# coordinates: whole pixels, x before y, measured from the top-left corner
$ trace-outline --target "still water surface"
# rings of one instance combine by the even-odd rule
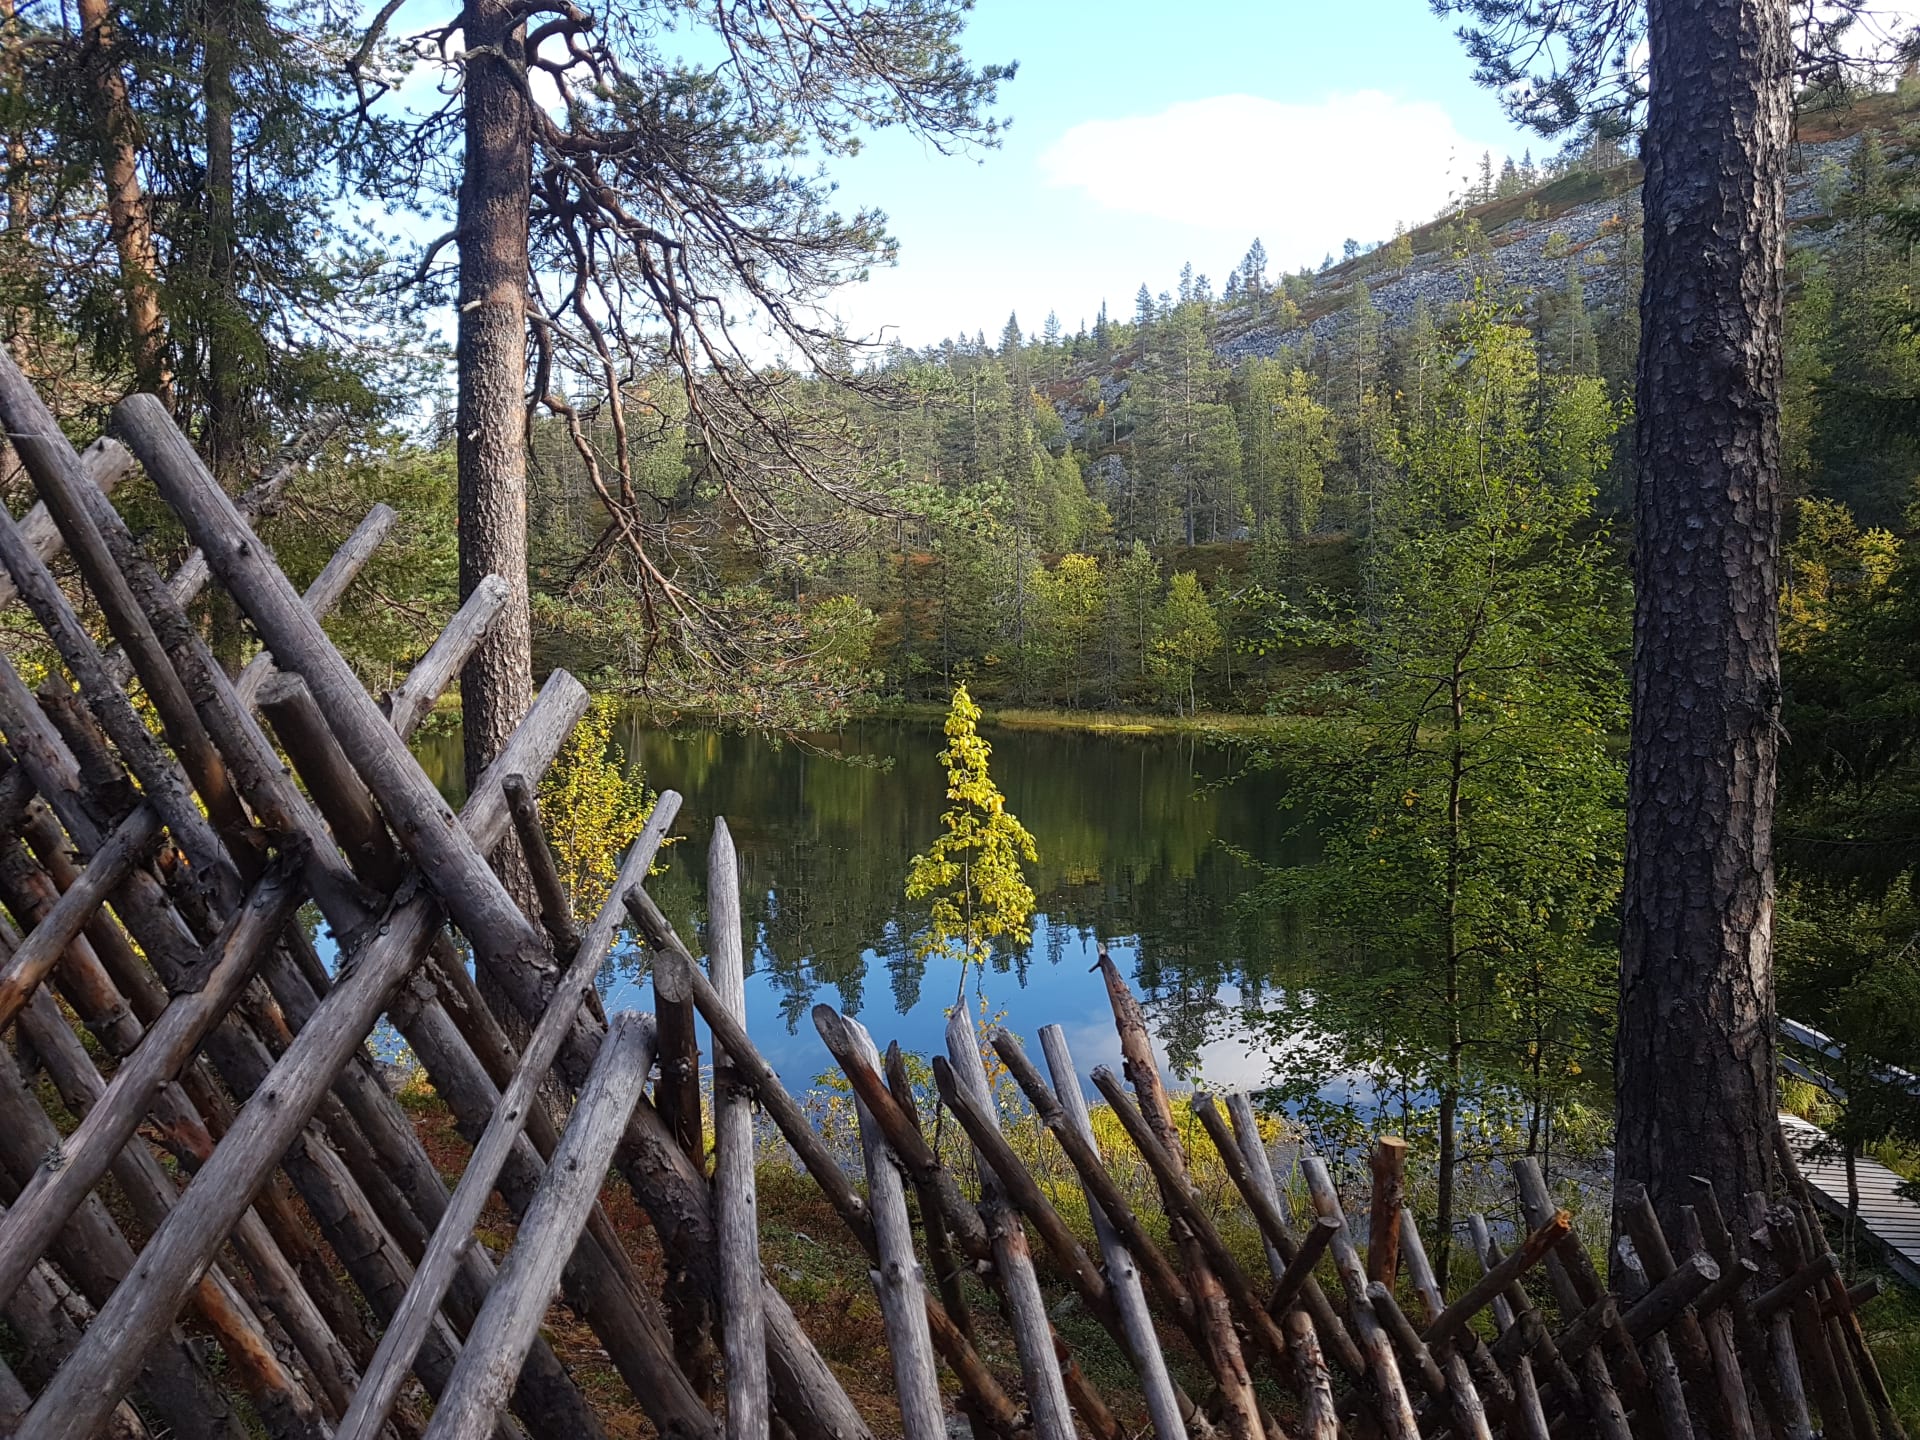
[[[1089,970],[1101,939],[1142,998],[1164,1054],[1179,1069],[1220,1085],[1258,1085],[1268,1077],[1263,1043],[1249,1037],[1242,1014],[1282,974],[1283,926],[1239,903],[1259,877],[1257,864],[1307,858],[1311,846],[1285,808],[1285,781],[1276,771],[1245,771],[1245,751],[1182,737],[990,728],[992,770],[1012,809],[1035,835],[1040,860],[1028,869],[1038,902],[1031,943],[967,979],[968,1004],[1003,1021],[1030,1044],[1043,1023],[1064,1025],[1082,1074],[1119,1056],[1103,985]],[[936,1052],[961,979],[954,961],[916,959],[913,940],[927,917],[903,895],[910,858],[935,839],[946,798],[939,727],[926,722],[866,722],[798,744],[696,727],[651,728],[634,719],[616,726],[616,742],[654,790],[675,789],[684,799],[666,869],[649,887],[691,949],[705,945],[705,854],[715,815],[725,815],[740,854],[749,945],[748,1026],[765,1056],[799,1089],[832,1066],[808,1014],[820,1000],[861,1017],[883,1047],[894,1038],[910,1051]],[[625,942],[604,968],[599,982],[610,1008],[651,1008],[643,955]],[[416,747],[429,773],[457,800],[461,766],[458,734],[426,736]]]

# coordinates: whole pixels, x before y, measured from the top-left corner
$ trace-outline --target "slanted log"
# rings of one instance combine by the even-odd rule
[[[223,1017],[249,978],[261,946],[270,945],[297,910],[304,892],[284,863],[264,877],[251,903],[240,909],[216,943],[217,957],[202,990],[177,998],[127,1060],[118,1067],[99,1100],[63,1144],[63,1165],[39,1169],[0,1225],[0,1294],[8,1291],[135,1134],[160,1090],[195,1052],[208,1030]]]
[[[16,1440],[85,1440],[123,1392],[148,1345],[180,1305],[194,1277],[226,1236],[251,1195],[293,1141],[337,1074],[357,1050],[397,984],[438,929],[440,909],[432,895],[417,892],[390,909],[382,932],[369,938],[274,1069],[270,1092],[250,1103],[142,1255],[143,1284],[118,1290],[100,1312],[75,1355],[41,1394]],[[585,690],[564,672],[554,672],[503,755],[514,759],[501,773],[534,773],[558,748],[585,708]],[[498,780],[483,776],[465,810],[477,833],[502,827],[506,815]]]
[[[1529,1354],[1520,1354],[1512,1362],[1513,1403],[1508,1412],[1509,1424],[1517,1440],[1549,1440],[1550,1433]],[[1489,1306],[1501,1339],[1516,1329],[1523,1317],[1511,1298],[1517,1294],[1524,1303],[1524,1294],[1515,1281],[1509,1280],[1490,1295]],[[1474,1252],[1485,1274],[1494,1271],[1501,1262],[1483,1216],[1474,1213],[1467,1218]],[[1559,1369],[1565,1374],[1564,1391],[1570,1396],[1577,1394],[1577,1385],[1562,1364]]]
[[[472,652],[487,635],[506,602],[510,588],[501,576],[484,576],[419,661],[414,664],[402,685],[387,697],[384,706],[388,722],[396,734],[407,735],[431,712],[440,695],[446,690]]]
[[[1205,1339],[1203,1350],[1220,1391],[1220,1417],[1231,1440],[1256,1440],[1263,1430],[1250,1376],[1231,1318],[1229,1300],[1219,1279],[1212,1273],[1200,1245],[1185,1223],[1175,1220],[1171,1231]],[[1177,1164],[1184,1168],[1184,1153],[1172,1116],[1171,1107],[1153,1055],[1151,1040],[1140,1006],[1102,944],[1097,963],[1109,997],[1123,1056],[1123,1069],[1136,1094],[1148,1126]]]
[[[653,1033],[652,1018],[628,1012],[613,1018],[601,1055],[580,1090],[569,1123],[545,1179],[525,1215],[487,1301],[466,1338],[458,1365],[435,1409],[426,1440],[485,1440],[559,1287],[560,1275],[577,1242],[652,1063]]]
[[[971,1318],[960,1282],[960,1262],[954,1254],[951,1236],[937,1195],[920,1179],[909,1176],[919,1199],[919,1213],[927,1244],[928,1258],[944,1309],[957,1328],[972,1342],[974,1337]],[[915,1136],[924,1138],[922,1123],[898,1040],[890,1042],[885,1057],[885,1082],[903,1120]],[[896,1165],[902,1163],[890,1147],[889,1153]]]
[[[1619,1318],[1637,1343],[1663,1332],[1719,1278],[1721,1273],[1717,1264],[1707,1255],[1692,1255],[1678,1265],[1674,1273],[1658,1283]]]
[[[1396,1300],[1393,1291],[1380,1281],[1368,1281],[1365,1293],[1374,1313],[1386,1330],[1399,1353],[1428,1395],[1437,1403],[1446,1403],[1449,1397],[1449,1386],[1438,1362]]]
[[[927,1294],[922,1270],[915,1252],[902,1177],[883,1133],[864,1101],[855,1097],[878,1258],[871,1277],[881,1306],[901,1415],[904,1440],[945,1440],[947,1433],[931,1337],[927,1322]],[[842,1021],[870,1064],[878,1068],[881,1060],[868,1032],[855,1020]]]
[[[1661,1434],[1665,1440],[1693,1440],[1694,1432],[1679,1369],[1666,1333],[1654,1333],[1646,1344],[1646,1357]],[[1644,1265],[1630,1236],[1622,1235],[1615,1247],[1615,1273],[1619,1277],[1623,1296],[1631,1303],[1637,1303],[1653,1289]]]
[[[512,1047],[446,938],[435,937],[428,966],[389,1008],[390,1018],[421,1060],[464,1137],[477,1144],[502,1106],[498,1089],[509,1085],[520,1065]],[[714,1426],[670,1356],[666,1328],[647,1306],[644,1290],[605,1212],[595,1207],[589,1218],[587,1239],[567,1265],[562,1281],[569,1302],[589,1321],[610,1359],[650,1416],[664,1430],[697,1435]],[[371,799],[349,767],[325,758],[338,750],[329,732],[318,726],[310,734],[314,752],[296,760],[316,764],[302,773],[320,806],[337,828],[344,817],[348,828],[376,823]],[[527,1141],[515,1144],[498,1178],[498,1190],[516,1216],[530,1203],[558,1137],[545,1106],[526,1107]],[[477,1313],[493,1272],[481,1253],[469,1247],[462,1252],[448,1310],[464,1319]],[[679,797],[668,791],[659,798],[628,858],[637,875],[650,863],[678,807]],[[361,847],[355,852],[368,882],[387,890],[402,880],[396,858],[384,847]],[[440,1222],[448,1201],[436,1175],[429,1173],[425,1187],[412,1186],[428,1224]],[[281,677],[294,712],[311,709],[311,702],[297,678]],[[529,1358],[529,1366],[545,1370],[552,1357],[542,1342]],[[444,1377],[436,1356],[428,1367]],[[425,1236],[414,1254],[425,1253]]]
[[[759,1244],[752,1096],[733,1085],[730,1054],[717,1043],[714,1056],[715,1194],[716,1227],[719,1238],[719,1303],[726,1370],[728,1440],[762,1440],[769,1422],[764,1319],[760,1303],[762,1274]],[[738,861],[725,819],[716,817],[708,857],[709,958],[713,988],[740,1024],[746,1020],[745,968]],[[904,1200],[897,1194],[897,1176],[894,1194],[904,1224]],[[924,1293],[917,1318],[924,1337]],[[930,1373],[930,1340],[924,1350]],[[882,1242],[882,1266],[888,1259]]]
[[[1288,1222],[1251,1106],[1244,1093],[1236,1093],[1227,1100],[1238,1136],[1228,1132],[1210,1095],[1196,1094],[1192,1108],[1259,1225],[1276,1285],[1266,1307],[1277,1321],[1297,1296],[1311,1317],[1325,1348],[1351,1379],[1365,1372],[1365,1362],[1312,1273],[1339,1224],[1320,1216],[1303,1240],[1295,1236]]]
[[[1345,1290],[1354,1338],[1366,1357],[1377,1395],[1376,1409],[1386,1434],[1393,1440],[1417,1440],[1419,1429],[1395,1358],[1392,1343],[1368,1299],[1366,1274],[1358,1252],[1348,1234],[1337,1190],[1324,1161],[1316,1156],[1302,1157],[1301,1168],[1317,1213],[1343,1222],[1332,1238],[1330,1249]]]
[[[159,837],[158,817],[143,807],[135,824],[123,825],[93,857],[76,884],[66,890],[26,936],[23,944],[0,970],[0,1031],[8,1025],[132,867],[145,861]]]
[[[1747,1387],[1734,1330],[1733,1307],[1725,1307],[1715,1313],[1701,1317],[1701,1326],[1714,1366],[1717,1393],[1727,1433],[1737,1440],[1754,1440],[1758,1433],[1747,1398]],[[1700,1206],[1682,1206],[1683,1246],[1689,1254],[1735,1254],[1710,1187],[1702,1183],[1700,1190],[1703,1202]],[[1701,1217],[1710,1216],[1723,1243],[1710,1247]]]
[[[1518,1248],[1484,1271],[1482,1277],[1430,1321],[1423,1332],[1423,1338],[1430,1344],[1439,1344],[1447,1341],[1467,1327],[1472,1318],[1519,1280],[1571,1233],[1571,1215],[1560,1209],[1543,1225],[1531,1231]]]
[[[1795,1346],[1818,1413],[1822,1436],[1832,1440],[1873,1440],[1875,1430],[1872,1416],[1858,1417],[1850,1407],[1846,1384],[1826,1326],[1813,1299],[1803,1291],[1794,1297],[1786,1312],[1792,1317]],[[1804,1263],[1804,1250],[1789,1207],[1771,1205],[1767,1196],[1754,1191],[1745,1198],[1750,1230],[1756,1235],[1771,1235],[1775,1276],[1792,1273]],[[1856,1421],[1866,1418],[1865,1431],[1857,1429]]]
[[[1478,1335],[1471,1330],[1439,1347],[1437,1357],[1448,1383],[1448,1401],[1454,1411],[1459,1428],[1475,1440],[1492,1440],[1486,1405],[1474,1376],[1475,1372],[1498,1385],[1491,1393],[1495,1406],[1502,1412],[1510,1410],[1513,1398],[1510,1386],[1489,1359],[1475,1367],[1469,1357],[1480,1358],[1483,1348]],[[1445,1298],[1424,1246],[1416,1220],[1410,1208],[1403,1213],[1397,1235],[1406,1260],[1408,1277],[1420,1306],[1421,1319],[1430,1332],[1445,1313]],[[1422,1333],[1423,1343],[1434,1343]]]
[[[517,838],[532,881],[543,924],[561,955],[571,955],[580,942],[580,934],[543,825],[534,788],[523,776],[511,776],[504,786]]]
[[[326,1422],[304,1379],[285,1369],[255,1314],[220,1269],[214,1267],[198,1278],[190,1296],[195,1315],[217,1339],[236,1377],[275,1440],[323,1440]],[[61,1230],[53,1257],[91,1302],[100,1307],[122,1290],[140,1287],[127,1277],[137,1275],[141,1261],[97,1198],[89,1196]],[[16,1188],[31,1176],[36,1166],[59,1164],[60,1136],[12,1066],[0,1065],[0,1162]],[[155,1224],[168,1208],[167,1181],[150,1151],[128,1151],[115,1171],[137,1217],[145,1225]],[[212,1389],[196,1361],[186,1358],[195,1388]],[[53,1380],[78,1363],[76,1350]]]
[[[260,1216],[250,1209],[237,1224],[231,1240],[251,1276],[254,1290],[293,1341],[309,1368],[329,1420],[343,1412],[358,1376],[353,1363]],[[84,1046],[71,1031],[49,996],[37,995],[19,1020],[69,1110],[82,1118],[80,1129],[60,1142],[33,1173],[14,1207],[0,1223],[0,1233],[15,1229],[16,1217],[49,1178],[62,1177],[79,1162],[97,1168],[97,1156],[74,1155],[71,1148],[106,1101],[109,1089]],[[156,1227],[177,1204],[176,1187],[146,1145],[135,1137],[107,1157],[107,1163],[136,1217],[147,1227]],[[211,1289],[203,1282],[198,1299],[222,1312],[216,1328],[246,1351],[235,1363],[236,1373],[274,1396],[287,1380],[275,1356],[260,1357],[259,1328],[236,1304],[216,1271]],[[35,1235],[22,1225],[21,1244],[37,1255],[87,1192],[84,1186],[53,1222],[40,1224]],[[190,1113],[181,1120],[197,1132],[184,1138],[204,1157],[214,1145]]]
[[[1312,1320],[1306,1312],[1297,1309],[1285,1316],[1286,1331],[1299,1373],[1297,1381],[1302,1397],[1298,1431],[1305,1440],[1338,1440],[1340,1430],[1331,1387],[1331,1378]]]
[[[481,968],[497,976],[524,1014],[537,1013],[545,1000],[528,992],[551,988],[556,967],[541,938],[344,660],[306,610],[231,503],[162,410],[134,394],[115,407],[115,427],[140,458],[223,584],[251,619],[282,668],[300,675],[325,713],[344,752],[378,802],[432,890],[468,938]],[[579,1024],[569,1040],[574,1076],[583,1075],[595,1044],[591,1025]]]
[[[983,1156],[978,1158],[982,1195],[980,1207],[1008,1311],[1008,1320],[1020,1360],[1037,1440],[1075,1440],[1075,1432],[1044,1299],[1040,1291],[1024,1232]],[[954,1084],[983,1111],[993,1106],[974,1027],[963,1007],[954,1008],[945,1031]]]
[[[1277,1374],[1283,1377],[1291,1372],[1283,1336],[1225,1243],[1186,1177],[1184,1164],[1172,1156],[1109,1069],[1097,1066],[1091,1080],[1113,1109],[1127,1135],[1147,1163],[1168,1206],[1170,1219],[1185,1225],[1250,1335],[1268,1356]],[[1222,1350],[1219,1334],[1210,1328],[1207,1335],[1216,1355]]]
[[[616,932],[623,890],[643,879],[657,851],[657,843],[631,845],[608,901],[579,945],[552,1004],[530,1038],[517,1072],[500,1098],[491,1121],[470,1157],[398,1312],[389,1325],[350,1409],[337,1431],[338,1440],[375,1440],[450,1286],[483,1209],[513,1151],[548,1072]],[[706,1414],[690,1391],[684,1391],[677,1422],[704,1422]]]
[[[334,608],[387,537],[399,518],[398,513],[383,503],[376,503],[357,527],[339,547],[302,595],[302,602],[315,616],[324,616]],[[235,690],[243,702],[251,702],[260,689],[278,673],[270,652],[263,650],[251,658],[235,681]],[[186,602],[173,594],[173,586],[169,584],[169,595],[184,608]]]
[[[1154,1322],[1147,1305],[1137,1260],[1084,1180],[1082,1184],[1106,1268],[1106,1274],[1115,1308],[1125,1329],[1125,1343],[1140,1378],[1143,1397],[1158,1440],[1186,1440],[1186,1420],[1194,1406],[1172,1381]],[[1041,1028],[1039,1036],[1054,1084],[1052,1096],[1062,1124],[1073,1132],[1095,1161],[1099,1159],[1097,1141],[1064,1030],[1056,1024]],[[996,1051],[1003,1058],[1018,1045],[1009,1032],[998,1028],[991,1037]],[[1049,1127],[1040,1103],[1034,1105]]]
[[[1578,1239],[1569,1235],[1548,1255],[1546,1267],[1550,1286],[1564,1317],[1576,1317],[1601,1300],[1604,1292]],[[1626,1412],[1607,1362],[1598,1347],[1588,1347],[1575,1364],[1579,1372],[1580,1384],[1602,1440],[1632,1440]],[[1537,1163],[1525,1156],[1512,1165],[1527,1226],[1536,1230],[1556,1212]]]
[[[109,439],[100,439],[80,455],[80,468],[84,481],[108,496],[133,470],[133,457],[122,445]],[[65,541],[43,500],[37,500],[18,524],[23,538],[39,560],[49,564],[65,549]],[[19,593],[8,575],[0,574],[0,608],[10,605]]]

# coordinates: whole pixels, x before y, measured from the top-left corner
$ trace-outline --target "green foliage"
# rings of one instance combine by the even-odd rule
[[[592,917],[610,895],[623,854],[644,826],[655,799],[611,735],[620,707],[610,696],[596,698],[539,784],[538,797],[543,822],[564,884],[578,917]]]
[[[1222,631],[1205,591],[1194,571],[1181,571],[1170,578],[1166,595],[1153,614],[1153,636],[1147,664],[1178,713],[1192,714],[1198,710],[1197,677],[1202,664],[1222,647]]]
[[[916,946],[922,958],[938,954],[953,955],[965,966],[986,963],[997,939],[1021,946],[1031,942],[1030,922],[1036,900],[1020,863],[1039,860],[1032,836],[1010,811],[989,772],[991,748],[978,732],[980,713],[963,684],[955,690],[945,728],[948,744],[939,757],[947,770],[949,807],[942,817],[943,832],[925,853],[913,857],[905,883],[908,899],[930,901],[930,924]]]
[[[1304,780],[1300,801],[1325,840],[1318,860],[1273,872],[1256,901],[1298,914],[1318,951],[1339,960],[1311,991],[1290,992],[1268,1015],[1288,1085],[1309,1096],[1334,1072],[1366,1073],[1382,1095],[1435,1090],[1444,1108],[1471,1093],[1491,1113],[1522,1099],[1529,1149],[1544,1143],[1556,1110],[1574,1100],[1582,1073],[1605,1055],[1612,994],[1604,930],[1620,880],[1623,772],[1612,742],[1625,725],[1623,588],[1591,506],[1617,416],[1596,380],[1542,380],[1529,336],[1492,304],[1475,303],[1435,339],[1441,354],[1459,356],[1391,443],[1396,482],[1382,498],[1360,606],[1337,597],[1276,609],[1287,637],[1352,650],[1362,662],[1299,697],[1343,717],[1274,753],[1273,761]]]

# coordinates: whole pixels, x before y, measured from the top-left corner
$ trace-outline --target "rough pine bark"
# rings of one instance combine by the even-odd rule
[[[526,99],[512,70],[524,57],[524,29],[503,0],[469,0],[465,10],[465,166],[458,202],[459,275],[457,445],[460,591],[463,601],[489,573],[506,580],[510,592],[503,613],[463,670],[461,683],[466,773],[470,784],[501,750],[531,699],[530,625],[527,580],[527,490],[525,448],[526,322],[532,130]]]
[[[159,262],[148,199],[138,170],[138,126],[131,108],[126,81],[117,61],[114,29],[108,0],[78,0],[77,7],[92,112],[98,137],[110,234],[118,255],[134,368],[140,389],[155,395],[171,410],[173,402],[173,378],[167,363],[165,323],[158,288]]]
[[[1772,843],[1780,689],[1776,608],[1779,537],[1779,425],[1785,169],[1790,128],[1791,62],[1787,0],[1649,0],[1651,88],[1646,146],[1644,291],[1638,380],[1633,705],[1618,1037],[1616,1194],[1644,1182],[1666,1223],[1675,1224],[1694,1175],[1707,1176],[1723,1196],[1772,1189],[1775,1112],[1772,929],[1774,890]]]
[[[509,587],[501,613],[461,672],[465,773],[470,787],[504,746],[531,700],[531,648],[527,566],[526,371],[526,299],[529,282],[529,213],[531,202],[532,124],[527,101],[513,70],[523,63],[525,32],[506,0],[468,0],[465,10],[464,171],[458,199],[457,465],[460,595],[463,602],[488,575],[498,575]],[[503,1028],[516,1045],[526,1042],[531,1026],[484,967],[478,987]],[[494,864],[524,911],[536,913],[531,877],[513,840],[501,845]],[[564,1094],[556,1085],[541,1095],[556,1117],[564,1115]]]

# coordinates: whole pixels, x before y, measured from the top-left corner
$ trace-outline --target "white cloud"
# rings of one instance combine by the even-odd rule
[[[1103,209],[1250,239],[1258,234],[1275,261],[1288,266],[1312,262],[1350,236],[1365,242],[1387,238],[1397,220],[1412,225],[1431,218],[1489,147],[1461,136],[1444,108],[1432,102],[1403,100],[1378,91],[1359,91],[1301,105],[1237,93],[1178,103],[1155,114],[1085,122],[1072,127],[1038,161],[1050,185],[1079,190]]]

